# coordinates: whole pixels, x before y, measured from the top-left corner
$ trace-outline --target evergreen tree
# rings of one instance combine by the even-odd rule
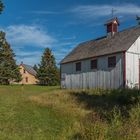
[[[37,77],[39,81],[40,84],[43,85],[53,86],[59,84],[59,72],[56,65],[55,58],[52,53],[50,49],[48,48],[46,48],[44,52],[42,57],[41,62],[39,65],[39,67],[37,71]]]
[[[3,11],[4,7],[3,2],[0,0],[0,13]]]
[[[21,79],[21,77],[18,66],[16,64],[15,58],[14,60],[15,54],[14,55],[13,51],[8,43],[5,38],[5,34],[4,32],[0,32],[0,84],[10,84],[10,82],[19,82]]]
[[[33,66],[33,68],[37,73],[38,69],[38,68],[36,64]]]
[[[138,25],[140,25],[140,16],[136,16],[136,20],[138,21]]]

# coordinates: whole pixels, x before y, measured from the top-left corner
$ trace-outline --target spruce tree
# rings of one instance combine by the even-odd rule
[[[33,68],[37,73],[38,69],[38,68],[36,64],[33,66]]]
[[[42,57],[41,62],[39,65],[39,67],[37,71],[37,77],[39,81],[39,82],[41,85],[54,86],[58,84],[59,84],[59,72],[57,68],[54,55],[53,55],[51,50],[48,48],[46,48],[44,52]]]
[[[8,43],[5,38],[5,34],[4,32],[0,32],[0,84],[4,84],[6,85],[11,83],[9,82],[19,82],[21,79],[21,77],[18,66],[16,64],[15,58],[14,60],[15,54],[14,55],[13,51]]]
[[[0,0],[0,13],[3,11],[4,7],[3,2]]]

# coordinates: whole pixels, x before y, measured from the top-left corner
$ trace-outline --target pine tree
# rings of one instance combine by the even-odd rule
[[[14,60],[15,54],[14,55],[13,51],[8,43],[5,38],[5,34],[4,32],[0,32],[0,84],[10,84],[10,82],[19,82],[21,79],[21,77],[18,66],[16,64],[15,58]]]
[[[33,66],[33,68],[37,73],[38,69],[38,68],[36,64]]]
[[[43,54],[40,65],[39,64],[39,68],[37,72],[37,77],[39,81],[40,84],[43,85],[53,86],[59,84],[59,72],[56,65],[55,58],[52,53],[50,49],[48,48],[46,48]]]
[[[3,11],[4,7],[3,2],[0,0],[0,13]]]
[[[21,79],[21,77],[18,66],[16,65],[16,61],[14,60],[15,54],[14,55],[13,51],[8,43],[5,38],[5,33],[1,31],[0,34],[0,84],[9,84],[11,82],[19,82]],[[4,6],[2,0],[0,0],[0,14],[1,14],[4,8]]]

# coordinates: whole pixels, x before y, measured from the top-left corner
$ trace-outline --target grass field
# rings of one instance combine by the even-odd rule
[[[62,90],[58,87],[52,87],[30,86],[0,86],[0,140],[136,140],[140,140],[140,94],[138,90],[116,90],[112,91],[102,90],[72,91],[66,90]]]

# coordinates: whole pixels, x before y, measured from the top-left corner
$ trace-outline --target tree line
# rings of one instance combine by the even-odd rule
[[[7,42],[5,34],[3,31],[0,31],[0,84],[5,85],[7,85],[11,83],[12,82],[20,82],[22,79],[22,77],[20,73],[19,66],[16,64],[15,55],[9,43]],[[41,61],[39,65],[35,65],[34,68],[35,69],[37,73],[36,77],[38,80],[40,85],[44,85],[53,86],[58,85],[60,81],[60,77],[59,70],[56,65],[55,57],[54,56],[49,48],[46,48],[42,56]],[[0,14],[3,10],[4,6],[1,0],[0,1]]]
[[[11,83],[12,82],[19,82],[22,80],[21,75],[19,70],[19,66],[16,64],[15,55],[10,45],[7,41],[5,37],[5,33],[1,31],[0,34],[0,84],[7,85]],[[60,75],[58,67],[57,69],[55,58],[52,52],[49,48],[46,48],[42,56],[41,61],[39,65],[35,65],[34,68],[35,69],[37,73],[36,78],[37,78],[39,82],[38,84],[43,85],[53,86],[58,85],[60,80]]]
[[[15,55],[10,45],[7,41],[5,37],[5,33],[1,31],[0,34],[0,84],[7,85],[11,83],[12,82],[19,82],[22,80],[21,75],[19,70],[19,66],[16,64]],[[40,64],[36,65],[33,67],[37,73],[36,78],[37,78],[39,82],[38,84],[43,85],[54,86],[59,84],[60,78],[60,73],[58,67],[57,67],[54,55],[53,55],[51,50],[48,48],[46,48],[42,56]]]

